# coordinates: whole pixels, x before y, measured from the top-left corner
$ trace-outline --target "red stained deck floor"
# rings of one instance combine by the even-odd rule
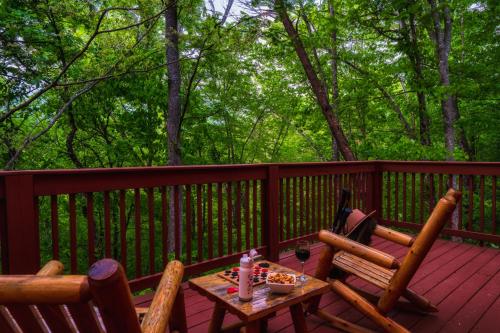
[[[412,289],[430,299],[439,309],[438,314],[422,315],[401,311],[394,311],[390,316],[413,332],[500,332],[499,316],[500,312],[500,250],[438,240],[435,244],[410,284]],[[212,313],[213,303],[188,287],[184,282],[186,310],[189,332],[206,332]],[[374,330],[378,329],[374,324],[333,293],[329,293],[322,297],[321,307],[342,318]],[[281,310],[269,322],[269,332],[294,332],[289,310]],[[375,237],[372,245],[399,258],[403,257],[407,249]],[[321,319],[313,316],[307,316],[307,324],[310,332],[338,332]],[[313,245],[311,257],[305,265],[306,273],[313,274],[322,245]],[[300,265],[292,252],[281,254],[280,264],[300,271]],[[360,280],[351,280],[354,284],[365,287],[374,292],[381,292],[376,287],[372,287]],[[148,295],[136,299],[137,303],[144,306],[149,302]],[[225,324],[236,321],[236,316],[226,315]]]

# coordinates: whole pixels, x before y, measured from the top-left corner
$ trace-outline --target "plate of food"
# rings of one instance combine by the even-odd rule
[[[266,279],[266,284],[271,290],[271,292],[285,294],[291,292],[295,286],[296,282],[296,274],[280,273],[272,272],[274,273],[269,273]]]

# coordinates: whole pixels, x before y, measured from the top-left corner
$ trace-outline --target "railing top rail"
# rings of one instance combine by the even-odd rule
[[[202,165],[161,166],[135,167],[94,168],[70,169],[54,169],[32,170],[0,171],[0,176],[19,175],[58,174],[79,174],[116,173],[122,173],[149,172],[153,173],[162,172],[184,171],[189,170],[205,171],[225,169],[230,169],[234,170],[243,169],[266,168],[271,166],[288,167],[342,166],[353,165],[370,165],[375,161],[341,161],[339,162],[316,162],[294,163],[269,163],[247,164],[226,164]]]
[[[500,162],[466,162],[444,161],[377,161],[378,164],[381,165],[382,171],[399,172],[427,173],[448,174],[481,175],[496,176],[500,175]]]
[[[376,165],[378,166],[415,168],[434,167],[444,167],[473,169],[478,167],[496,170],[500,172],[500,162],[475,162],[453,161],[404,161],[382,160],[372,160],[368,161],[309,162],[285,163],[269,163],[247,164],[229,164],[207,165],[158,166],[142,167],[126,167],[104,168],[61,169],[26,170],[6,171],[0,171],[0,176],[19,175],[37,175],[86,174],[113,173],[135,173],[139,172],[146,173],[173,172],[190,170],[195,171],[206,171],[226,169],[230,170],[266,168],[272,166],[277,166],[283,168],[332,167],[338,167],[340,168],[353,165],[360,166]]]
[[[144,167],[71,169],[37,170],[0,171],[0,198],[4,197],[3,178],[11,176],[33,176],[34,195],[47,195],[65,193],[94,192],[111,190],[192,184],[224,182],[244,180],[266,179],[269,168],[275,166],[279,167],[279,177],[315,176],[325,174],[370,172],[379,171],[398,172],[452,174],[495,176],[500,176],[500,162],[460,162],[438,161],[394,161],[379,160],[373,161],[290,163],[238,164],[234,165],[195,165]]]

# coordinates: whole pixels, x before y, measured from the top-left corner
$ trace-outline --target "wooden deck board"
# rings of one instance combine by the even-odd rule
[[[411,288],[427,297],[441,310],[437,314],[424,315],[400,311],[393,312],[390,316],[413,332],[488,332],[499,331],[498,318],[500,311],[500,251],[442,240],[438,239],[410,284]],[[186,310],[189,332],[207,332],[214,304],[191,289],[184,282]],[[375,330],[376,326],[349,305],[334,294],[330,293],[322,297],[320,307],[335,315]],[[269,322],[269,332],[289,333],[294,331],[291,317],[289,311],[281,310]],[[407,248],[376,238],[373,242],[373,246],[389,253],[400,259],[405,255]],[[310,332],[340,332],[327,325],[323,320],[314,316],[310,316],[306,318]],[[313,275],[322,246],[316,244],[312,249],[311,257],[305,265],[306,274]],[[285,252],[280,257],[280,264],[300,271],[300,265],[292,252]],[[381,292],[378,288],[372,287],[362,280],[350,278],[350,282],[360,287],[367,288],[374,292]],[[151,295],[136,297],[136,303],[145,306],[150,302]],[[228,324],[238,320],[234,315],[227,315],[224,323]]]

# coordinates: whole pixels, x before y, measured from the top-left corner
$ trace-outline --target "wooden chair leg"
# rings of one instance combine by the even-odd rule
[[[182,285],[178,291],[172,310],[172,314],[169,326],[171,332],[176,331],[183,333],[187,333],[187,324],[185,308],[184,295]]]
[[[396,322],[380,313],[376,307],[346,285],[338,280],[334,280],[330,282],[332,290],[352,305],[358,310],[373,321],[387,332],[394,333],[410,333],[407,329],[397,323]]]
[[[338,317],[332,315],[328,313],[323,310],[317,310],[315,315],[324,320],[330,323],[333,327],[337,328],[346,332],[355,333],[373,333],[373,331],[367,329],[361,326],[352,323]]]
[[[436,312],[437,310],[429,301],[428,304],[430,305],[421,305],[416,302],[397,301],[395,305],[396,308],[408,311],[419,313],[421,314],[431,312]],[[359,294],[375,306],[378,302],[381,296],[373,294],[362,289],[356,287],[347,283],[348,287]],[[420,297],[419,294],[415,296]]]
[[[315,277],[316,278],[323,281],[326,281],[329,273],[332,266],[332,262],[335,251],[334,248],[327,244],[322,251],[316,268]],[[308,303],[306,311],[310,313],[315,313],[318,309],[321,298],[321,295],[312,297]]]
[[[425,312],[438,312],[438,308],[434,305],[427,299],[411,290],[411,289],[407,288],[403,294],[404,299],[405,298],[421,310]]]

